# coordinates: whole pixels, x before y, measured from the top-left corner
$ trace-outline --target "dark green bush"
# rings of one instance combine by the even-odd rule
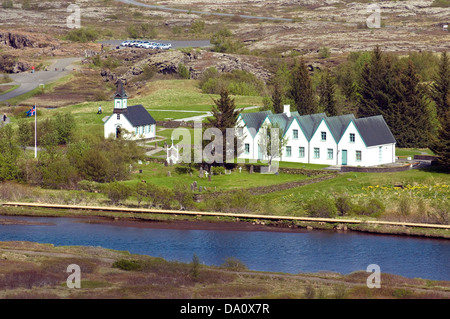
[[[222,166],[213,166],[212,168],[211,166],[211,171],[214,175],[218,175],[225,174],[225,168]]]
[[[107,185],[105,185],[104,190],[106,193],[108,197],[114,205],[119,204],[127,199],[131,194],[131,188],[126,185],[122,183],[116,182],[114,182]]]
[[[95,41],[98,37],[99,36],[98,31],[91,27],[83,27],[81,28],[72,29],[66,36],[66,39],[75,42],[80,42],[82,43],[91,42]]]
[[[318,199],[316,198],[307,203],[305,208],[309,216],[313,217],[332,218],[337,216],[337,209],[335,203],[332,199],[326,198],[320,198]]]
[[[374,217],[379,217],[385,210],[385,206],[379,199],[373,198],[366,202],[361,202],[353,206],[352,211],[353,214]]]
[[[127,271],[137,271],[142,269],[142,262],[135,260],[121,259],[113,263],[112,267]]]
[[[345,216],[351,213],[351,212],[353,208],[353,204],[350,199],[347,195],[342,195],[335,198],[335,203],[338,213],[339,216]]]

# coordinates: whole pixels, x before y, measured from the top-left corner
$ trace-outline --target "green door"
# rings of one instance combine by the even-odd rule
[[[347,165],[347,150],[342,150],[342,165]]]

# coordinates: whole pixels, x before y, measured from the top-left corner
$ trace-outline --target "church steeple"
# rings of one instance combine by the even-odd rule
[[[124,88],[122,81],[119,79],[116,92],[115,91],[114,100],[114,108],[117,109],[126,109],[127,107],[127,95]]]

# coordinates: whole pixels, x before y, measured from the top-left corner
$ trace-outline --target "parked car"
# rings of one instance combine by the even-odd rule
[[[137,42],[136,40],[133,40],[129,42],[127,46],[129,47],[133,47]]]
[[[124,46],[125,47],[129,45],[130,43],[130,41],[128,40],[123,41],[120,45],[120,46]]]

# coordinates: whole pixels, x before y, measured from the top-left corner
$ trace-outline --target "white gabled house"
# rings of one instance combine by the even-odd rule
[[[244,152],[238,158],[257,160],[267,160],[267,152],[261,144],[261,135],[265,132],[261,128],[269,124],[280,128],[281,133],[287,141],[282,150],[281,157],[274,159],[283,161],[318,164],[360,166],[373,166],[391,163],[395,163],[395,139],[382,116],[376,116],[356,119],[352,114],[331,117],[327,117],[325,113],[299,116],[298,112],[290,112],[290,105],[285,105],[283,114],[273,114],[269,111],[250,113],[241,113],[238,118],[237,127],[243,127],[243,136]]]
[[[116,92],[114,96],[114,107],[113,114],[104,122],[104,137],[107,138],[112,135],[116,138],[120,136],[126,137],[133,140],[144,139],[151,139],[156,137],[156,122],[147,110],[141,105],[127,106],[127,95],[123,87],[123,83],[119,80]]]

